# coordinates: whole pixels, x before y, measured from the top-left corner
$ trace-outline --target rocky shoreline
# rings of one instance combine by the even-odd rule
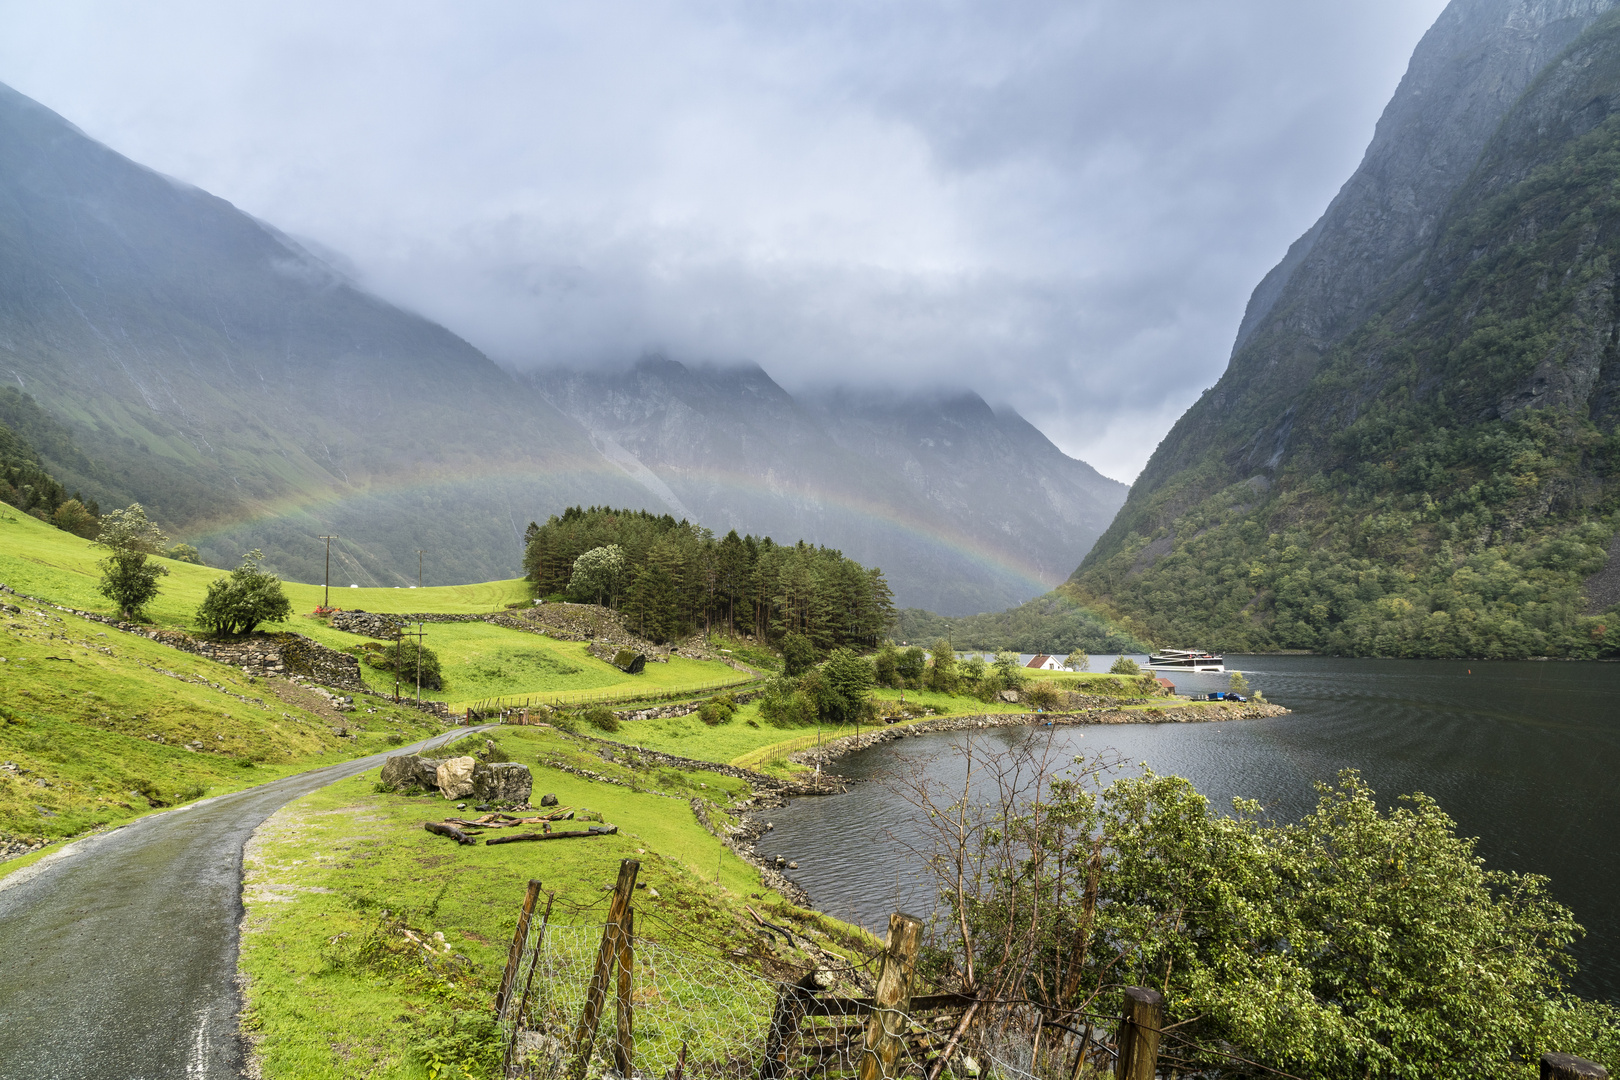
[[[1128,709],[1113,705],[1062,713],[1014,713],[949,716],[898,727],[874,729],[829,740],[819,748],[811,748],[789,755],[788,760],[801,765],[824,767],[846,754],[887,742],[941,732],[1029,726],[1069,726],[1122,724],[1201,723],[1280,716],[1290,713],[1289,709],[1267,702],[1228,703],[1224,702],[1184,702],[1166,704],[1145,709]]]
[[[807,766],[827,765],[846,754],[890,741],[942,732],[1030,726],[1068,726],[1149,723],[1201,723],[1280,716],[1292,711],[1268,702],[1226,703],[1227,702],[1170,702],[1147,709],[1125,709],[1116,704],[1066,713],[1003,713],[944,717],[902,726],[873,729],[829,740],[819,750],[814,748],[790,755],[788,760]],[[725,808],[721,820],[698,800],[692,800],[693,813],[700,824],[734,854],[760,871],[762,883],[803,907],[813,907],[808,891],[782,873],[757,850],[757,843],[772,827],[756,816],[762,810],[782,805],[786,797],[841,794],[854,780],[822,772],[812,784],[788,784],[749,770],[686,759],[615,743],[629,753],[690,768],[696,767],[770,784],[746,805]],[[603,744],[611,741],[583,737]]]

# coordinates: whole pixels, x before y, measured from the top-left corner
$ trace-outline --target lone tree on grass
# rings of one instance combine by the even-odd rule
[[[217,634],[247,634],[262,622],[281,622],[291,615],[291,605],[283,591],[279,578],[259,568],[264,555],[257,548],[244,556],[244,562],[228,576],[217,579],[209,585],[204,601],[197,610],[197,620]]]
[[[159,594],[158,579],[170,573],[167,568],[150,562],[149,557],[162,551],[169,541],[156,524],[148,519],[142,506],[136,502],[125,509],[112,511],[104,517],[95,543],[109,550],[109,555],[98,563],[102,575],[98,590],[115,604],[124,618],[132,620],[139,619],[143,609]]]

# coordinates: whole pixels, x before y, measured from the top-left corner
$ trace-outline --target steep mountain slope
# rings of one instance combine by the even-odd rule
[[[1360,653],[1439,655],[1601,655],[1620,649],[1620,618],[1600,615],[1604,589],[1582,583],[1604,566],[1620,492],[1620,310],[1620,17],[1593,1],[1514,5],[1456,0],[1426,37],[1364,163],[1325,216],[1257,290],[1228,371],[1167,436],[1115,522],[1065,589],[1078,598],[1102,600],[1157,640],[1239,648],[1296,647]]]
[[[954,615],[1004,608],[1046,591],[1091,544],[1123,499],[1125,487],[1066,455],[1014,412],[996,412],[974,394],[912,399],[846,392],[792,397],[759,368],[690,368],[669,360],[648,359],[624,375],[545,370],[531,377],[551,401],[590,430],[598,447],[681,513],[721,531],[730,528],[836,546],[858,562],[883,568],[900,604]]]
[[[446,329],[369,296],[289,239],[209,194],[165,178],[107,149],[41,105],[0,86],[0,375],[72,429],[77,457],[36,444],[57,479],[108,506],[140,499],[166,524],[196,541],[210,561],[229,566],[246,546],[263,546],[282,573],[319,578],[320,533],[341,533],[336,571],[363,584],[415,582],[416,548],[428,548],[434,581],[508,577],[520,564],[522,526],[570,502],[631,498],[641,491],[593,450],[583,431]]]

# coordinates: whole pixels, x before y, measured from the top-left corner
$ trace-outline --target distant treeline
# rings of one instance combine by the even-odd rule
[[[1147,645],[1097,613],[1079,605],[1061,594],[1051,593],[1009,610],[962,617],[946,617],[921,609],[903,609],[899,614],[897,640],[909,643],[926,643],[945,637],[957,648],[994,652],[1003,650],[1064,655],[1077,651],[1092,653],[1147,652]]]
[[[76,493],[71,495],[46,469],[29,443],[4,423],[0,421],[0,500],[24,512],[82,536],[92,537],[97,533],[99,509],[93,500],[86,502]]]
[[[822,652],[838,647],[873,648],[891,632],[896,615],[891,592],[880,569],[863,567],[837,550],[800,543],[788,546],[731,531],[719,539],[702,526],[642,511],[573,507],[541,524],[531,523],[526,533],[524,569],[537,597],[564,596],[576,601],[602,603],[619,609],[628,628],[655,642],[669,641],[701,628],[721,627],[775,642],[791,632],[804,635]]]

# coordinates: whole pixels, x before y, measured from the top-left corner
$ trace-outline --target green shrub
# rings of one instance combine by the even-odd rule
[[[715,698],[704,702],[698,711],[699,718],[705,725],[716,726],[728,723],[733,719],[736,709],[734,701],[730,701],[727,694],[727,699]]]
[[[282,622],[291,616],[291,605],[283,591],[281,582],[276,576],[260,569],[263,553],[256,549],[244,555],[243,563],[226,577],[217,579],[209,585],[204,600],[197,610],[196,616],[199,623],[218,634],[247,634],[264,622]]]
[[[584,713],[584,720],[592,727],[605,732],[614,733],[620,730],[620,721],[612,710],[601,704],[590,708]]]
[[[1141,675],[1141,670],[1135,661],[1126,656],[1120,655],[1109,669],[1111,674],[1133,676]]]
[[[442,690],[448,685],[441,672],[439,658],[432,649],[413,640],[406,639],[390,644],[366,648],[363,662],[372,667],[387,672],[394,672],[397,663],[400,685],[415,687],[418,674],[418,655],[420,655],[420,670],[421,686],[425,689]]]
[[[1062,694],[1048,681],[1035,681],[1025,692],[1025,699],[1029,704],[1045,710],[1055,709],[1062,702]]]
[[[817,716],[817,708],[813,697],[794,680],[779,677],[768,682],[760,702],[760,715],[774,727],[786,727],[801,726],[814,722]]]

